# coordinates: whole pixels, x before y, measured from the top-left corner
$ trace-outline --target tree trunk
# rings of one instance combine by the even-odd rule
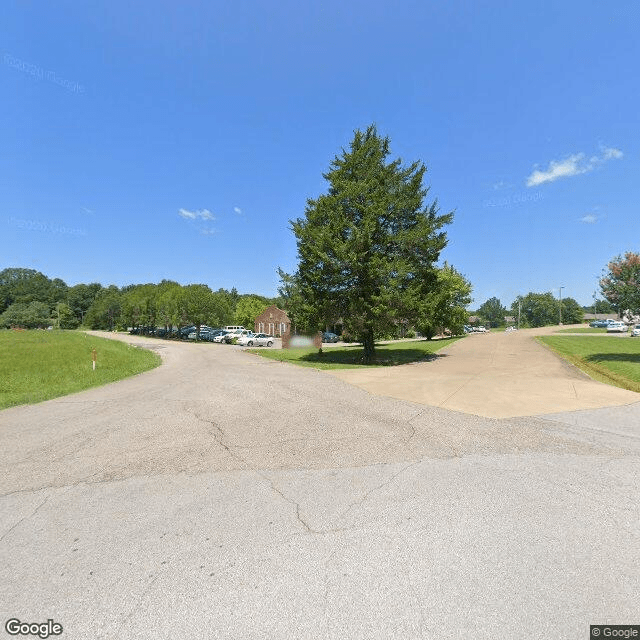
[[[367,329],[364,334],[363,338],[364,356],[364,360],[365,364],[370,364],[374,362],[375,358],[375,346],[373,329]]]

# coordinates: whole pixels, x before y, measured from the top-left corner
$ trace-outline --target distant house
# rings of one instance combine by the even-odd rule
[[[272,305],[255,319],[255,331],[258,333],[265,333],[277,337],[282,337],[290,333],[291,326],[291,322],[286,312]]]
[[[587,322],[594,320],[600,320],[607,319],[618,320],[618,313],[600,313],[596,314],[590,313],[584,313],[583,318],[584,321]]]

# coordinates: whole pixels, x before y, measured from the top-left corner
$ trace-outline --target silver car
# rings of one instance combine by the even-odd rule
[[[245,346],[264,346],[271,347],[273,344],[273,337],[263,333],[259,333],[255,334],[252,333],[245,335],[238,339],[237,344]]]
[[[608,325],[607,329],[607,333],[611,333],[615,332],[622,333],[627,333],[627,327],[625,323],[621,322],[613,322]]]

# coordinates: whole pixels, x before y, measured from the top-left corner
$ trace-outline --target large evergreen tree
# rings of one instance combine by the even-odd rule
[[[446,234],[441,228],[452,221],[453,213],[440,215],[437,202],[423,203],[429,189],[422,186],[426,167],[419,161],[404,167],[400,159],[389,160],[389,139],[378,134],[373,124],[364,131],[357,130],[348,150],[335,157],[324,177],[329,183],[328,193],[308,201],[304,217],[291,222],[297,241],[299,263],[295,278],[304,304],[295,316],[303,318],[309,328],[320,329],[327,323],[342,319],[344,327],[363,344],[365,363],[375,358],[375,337],[394,328],[397,321],[416,319],[420,312],[419,300],[437,287],[435,263],[446,244]]]

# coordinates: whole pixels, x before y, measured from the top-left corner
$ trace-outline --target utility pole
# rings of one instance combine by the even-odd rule
[[[566,287],[560,285],[559,290],[559,324],[562,325],[562,289]]]

